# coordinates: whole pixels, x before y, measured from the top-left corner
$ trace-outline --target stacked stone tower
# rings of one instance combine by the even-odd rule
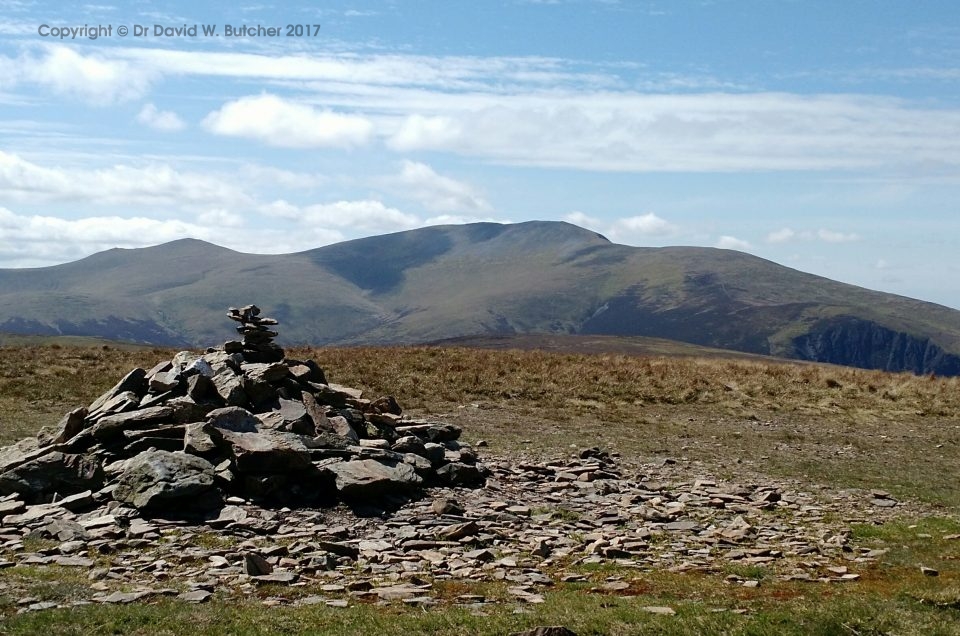
[[[228,309],[228,318],[240,323],[236,328],[243,338],[241,342],[231,341],[225,343],[224,350],[228,353],[241,353],[247,362],[256,363],[278,362],[284,359],[285,354],[283,349],[272,341],[279,333],[269,328],[278,325],[277,319],[260,316],[260,308],[255,305],[248,305],[241,308],[232,307]]]

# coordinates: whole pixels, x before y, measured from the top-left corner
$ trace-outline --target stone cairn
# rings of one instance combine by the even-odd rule
[[[112,500],[137,508],[143,515],[214,518],[227,499],[237,497],[266,506],[315,506],[344,502],[353,506],[378,507],[397,505],[428,486],[481,486],[488,472],[470,447],[459,442],[460,429],[454,425],[405,418],[392,395],[369,401],[358,390],[328,382],[322,369],[314,361],[289,359],[275,342],[277,320],[260,316],[260,309],[252,305],[228,311],[243,339],[198,353],[184,351],[150,370],[134,369],[89,406],[69,412],[55,429],[0,450],[0,493],[35,504],[81,498],[94,504]]]
[[[278,321],[272,318],[260,317],[260,309],[255,305],[249,305],[239,309],[230,307],[227,314],[230,319],[242,323],[236,329],[243,337],[242,342],[230,341],[224,344],[224,350],[228,353],[241,353],[247,362],[278,362],[283,360],[285,356],[283,349],[272,341],[279,334],[269,328],[277,325]]]

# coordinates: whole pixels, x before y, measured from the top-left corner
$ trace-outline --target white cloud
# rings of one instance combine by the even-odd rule
[[[369,141],[373,133],[373,123],[365,117],[322,110],[270,94],[264,94],[257,96],[250,96],[226,103],[221,109],[210,113],[203,121],[204,126],[214,134],[250,138],[272,146],[295,148],[339,147],[346,148],[364,145]]]
[[[818,238],[825,242],[834,243],[841,243],[858,241],[861,238],[855,233],[847,233],[823,229],[819,229],[817,233]]]
[[[604,224],[604,222],[597,218],[588,215],[580,211],[573,211],[563,216],[564,220],[576,225],[589,229],[599,230]]]
[[[96,216],[72,220],[42,215],[19,215],[0,206],[0,264],[10,267],[41,266],[70,261],[96,252],[115,247],[137,247],[161,243],[181,238],[190,237],[210,240],[219,238],[212,229],[178,220],[161,220],[143,217]]]
[[[248,253],[286,253],[305,250],[344,240],[344,235],[336,229],[302,227],[294,233],[287,228],[255,228],[247,226],[229,212],[215,211],[198,217],[195,222],[172,219],[158,219],[146,217],[94,216],[73,220],[41,215],[20,215],[0,206],[0,266],[11,267],[43,266],[74,260],[93,253],[118,246],[132,248],[158,244],[182,238],[196,238]],[[230,224],[224,225],[224,220],[231,220]]]
[[[154,244],[189,236],[202,237],[210,234],[206,228],[179,220],[159,220],[142,217],[103,216],[69,220],[56,217],[37,215],[18,215],[5,208],[0,208],[0,229],[5,239],[26,242],[45,242],[64,241],[74,243],[94,243],[109,247]]]
[[[469,184],[439,174],[426,164],[405,160],[399,175],[381,180],[384,184],[412,198],[422,204],[428,211],[445,213],[456,212],[484,212],[493,209],[481,194]]]
[[[387,145],[391,148],[399,151],[416,150],[434,147],[454,148],[459,143],[462,132],[462,126],[451,117],[433,116],[429,117],[417,114],[406,117],[399,128],[387,141]]]
[[[44,167],[26,160],[15,154],[0,151],[0,200],[37,202],[56,201],[172,207],[209,206],[250,206],[253,202],[252,197],[233,184],[213,176],[183,173],[165,164],[153,164],[142,167],[118,165],[102,169]]]
[[[653,213],[649,213],[610,220],[604,220],[586,214],[580,211],[574,211],[564,216],[564,220],[579,226],[601,233],[613,242],[628,243],[643,242],[655,237],[663,237],[677,233],[680,228]]]
[[[390,139],[390,146],[406,151],[431,150],[492,158],[512,163],[613,171],[718,171],[838,169],[859,169],[921,160],[915,144],[960,166],[960,141],[938,137],[960,124],[960,112],[939,112],[945,119],[933,123],[928,113],[913,111],[898,102],[873,98],[833,97],[806,97],[777,94],[644,95],[629,93],[564,93],[546,95],[525,94],[489,99],[472,95],[443,97],[436,107],[448,112],[406,115]]]
[[[504,219],[500,219],[492,217],[481,217],[460,215],[442,214],[437,216],[429,217],[423,222],[423,226],[448,225],[456,225],[485,222],[490,223],[510,223],[511,221]]]
[[[137,121],[145,125],[160,131],[169,132],[173,132],[183,130],[186,126],[185,122],[175,113],[171,111],[159,111],[153,103],[145,104],[137,116]]]
[[[283,200],[278,200],[261,207],[261,212],[266,215],[293,220],[305,225],[372,231],[379,233],[403,229],[410,229],[423,224],[418,217],[388,206],[377,200],[341,201],[303,206],[298,206]]]
[[[715,244],[715,247],[723,249],[739,250],[741,251],[748,250],[752,247],[749,242],[733,236],[724,235],[719,237],[719,238]]]
[[[317,82],[325,85],[338,84],[361,86],[419,86],[463,90],[486,89],[497,85],[501,93],[518,85],[553,87],[560,85],[591,86],[611,86],[620,82],[606,74],[588,73],[574,68],[577,63],[555,58],[537,57],[473,57],[459,56],[437,57],[414,55],[369,55],[317,53],[310,55],[270,55],[153,48],[118,47],[110,50],[112,56],[142,68],[178,75],[193,75],[285,81]]]
[[[4,58],[0,61],[0,68],[13,69],[13,73],[7,76],[7,82],[14,84],[21,82],[42,85],[61,95],[76,97],[86,102],[100,105],[136,99],[144,95],[157,74],[153,71],[138,67],[127,61],[111,58],[108,52],[84,55],[67,46],[55,45],[45,47],[41,56],[23,55],[16,59]]]
[[[646,214],[618,219],[614,224],[614,232],[633,233],[649,236],[659,236],[672,233],[676,230],[675,226],[651,212]]]
[[[0,83],[36,82],[89,101],[117,101],[141,96],[161,77],[221,77],[257,80],[300,90],[301,102],[270,95],[235,100],[209,115],[206,125],[218,134],[241,136],[284,147],[351,147],[367,143],[375,136],[383,136],[391,148],[404,152],[423,150],[445,151],[501,163],[605,171],[658,172],[731,172],[785,170],[882,170],[886,173],[922,179],[933,168],[954,174],[960,166],[960,109],[877,96],[736,92],[688,92],[710,84],[689,87],[679,94],[627,90],[617,68],[599,66],[587,71],[574,61],[551,58],[449,57],[339,54],[277,55],[109,46],[86,56],[65,45],[42,46],[42,56],[0,59]]]
[[[418,216],[387,205],[377,199],[345,200],[301,206],[290,203],[284,200],[277,200],[261,206],[259,212],[268,217],[293,221],[303,227],[334,228],[352,233],[356,232],[378,234],[435,225],[460,224],[480,222],[510,222],[505,220],[472,215],[454,214],[440,214],[424,219]]]
[[[226,227],[240,227],[244,225],[244,220],[242,216],[233,212],[223,209],[217,208],[203,211],[197,216],[197,220],[201,225],[217,227],[221,228]]]

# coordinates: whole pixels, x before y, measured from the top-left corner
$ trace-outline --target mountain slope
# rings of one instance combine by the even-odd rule
[[[486,223],[435,227],[361,239],[289,255],[250,255],[194,240],[183,240],[145,249],[110,250],[73,263],[29,270],[0,270],[0,332],[89,335],[163,344],[207,344],[231,337],[225,307],[255,302],[281,321],[281,341],[288,343],[343,344],[423,342],[476,334],[567,333],[656,337],[745,352],[894,370],[960,375],[960,312],[929,303],[863,289],[796,271],[756,257],[733,251],[694,247],[638,248],[612,244],[602,236],[567,223],[533,222],[507,225]]]

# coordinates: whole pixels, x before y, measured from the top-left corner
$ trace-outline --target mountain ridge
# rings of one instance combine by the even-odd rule
[[[931,303],[870,290],[815,276],[742,252],[701,247],[633,247],[615,244],[599,234],[565,222],[533,221],[515,224],[482,223],[431,227],[364,238],[290,254],[248,254],[191,238],[145,248],[106,250],[71,263],[26,270],[0,269],[0,332],[109,337],[161,345],[205,345],[232,337],[224,309],[256,301],[281,321],[281,339],[289,343],[322,345],[407,344],[486,334],[569,334],[655,337],[748,353],[900,371],[960,376],[960,311]]]

